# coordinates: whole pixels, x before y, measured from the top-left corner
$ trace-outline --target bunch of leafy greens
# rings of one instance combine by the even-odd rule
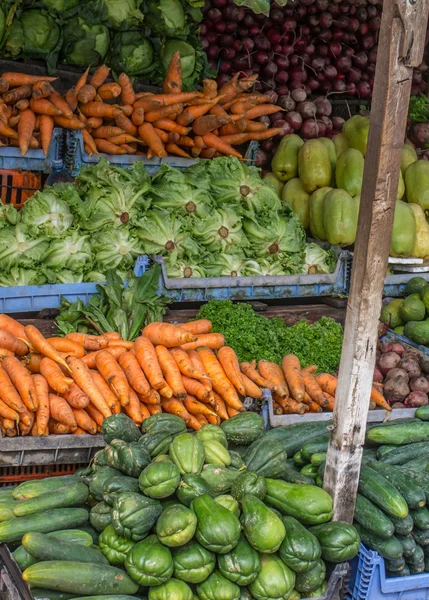
[[[418,95],[412,95],[410,98],[409,109],[409,113],[408,115],[410,120],[416,122],[429,122],[429,100],[427,96],[423,94]]]
[[[107,272],[107,283],[103,285],[97,285],[98,295],[94,295],[86,306],[80,299],[73,304],[63,298],[60,310],[60,314],[55,321],[58,329],[63,335],[75,331],[94,333],[118,332],[124,340],[133,340],[140,334],[140,330],[150,322],[162,320],[167,308],[168,300],[158,295],[157,291],[161,267],[155,264],[140,277],[131,276],[126,287],[113,269]]]
[[[230,301],[209,301],[200,310],[196,318],[209,319],[213,325],[212,331],[221,333],[225,336],[226,344],[234,349],[240,362],[265,359],[280,364],[284,355],[290,353],[296,354],[300,360],[302,366],[318,365],[318,371],[332,373],[338,369],[340,360],[343,336],[343,330],[340,324],[329,318],[323,317],[312,325],[303,319],[293,326],[287,326],[282,318],[269,319],[255,312],[250,304],[242,303],[234,304]]]

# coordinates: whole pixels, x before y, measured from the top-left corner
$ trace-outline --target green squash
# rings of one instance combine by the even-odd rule
[[[165,462],[173,464],[168,454],[160,454],[153,458],[151,465],[153,463],[165,463]]]
[[[297,573],[307,571],[314,567],[316,563],[321,557],[321,547],[316,537],[293,517],[283,517],[286,533],[285,537],[279,549],[279,554],[284,563]]]
[[[215,440],[222,444],[228,450],[228,442],[225,434],[221,427],[216,425],[211,424],[207,424],[202,426],[200,430],[196,432],[196,437],[203,443],[210,440]]]
[[[330,185],[332,173],[328,150],[323,143],[316,139],[309,139],[300,149],[298,155],[298,173],[305,190],[309,193],[314,192],[317,188],[325,187]]]
[[[115,500],[112,513],[112,523],[115,530],[118,535],[137,541],[144,539],[157,520],[162,511],[161,505],[159,501],[134,493],[123,493]]]
[[[156,524],[156,532],[161,543],[167,546],[172,547],[182,546],[192,539],[196,530],[197,524],[197,518],[192,510],[177,503],[163,511]]]
[[[171,444],[174,438],[174,436],[168,434],[168,432],[156,432],[154,433],[148,433],[141,437],[139,441],[139,445],[144,448],[151,457],[154,458],[162,454],[168,453]]]
[[[107,480],[113,477],[122,475],[121,471],[118,470],[109,466],[102,466],[98,467],[93,466],[93,471],[90,476],[82,477],[82,481],[89,486],[90,494],[98,501],[102,501],[104,492],[104,486]]]
[[[252,471],[246,470],[239,474],[231,486],[231,494],[236,500],[241,501],[246,494],[251,494],[257,497],[262,501],[265,497],[267,489],[265,478]]]
[[[168,581],[172,575],[174,570],[174,566],[172,556],[170,550],[160,543],[155,535],[151,535],[138,543],[131,549],[125,561],[125,566],[128,573],[132,580],[144,587],[148,586],[158,586]]]
[[[139,477],[138,482],[140,489],[146,496],[159,499],[166,498],[174,494],[180,482],[180,473],[178,467],[171,462],[165,462],[153,462],[142,471]]]
[[[226,494],[230,492],[233,483],[240,473],[239,471],[216,465],[205,465],[201,473],[202,479],[208,484],[212,495],[217,495]]]
[[[124,492],[139,492],[138,480],[132,477],[124,476],[122,475],[109,478],[104,483],[104,488],[103,497],[104,501],[111,506],[113,506],[114,501],[118,495]]]
[[[326,561],[333,563],[338,563],[350,561],[358,554],[360,545],[360,537],[354,526],[344,522],[335,521],[311,527],[310,532],[318,538],[322,551],[322,558]]]
[[[159,414],[153,415],[144,421],[142,425],[142,432],[145,434],[166,433],[169,435],[175,436],[186,431],[186,424],[180,417],[167,413],[161,413]]]
[[[115,414],[105,419],[102,424],[101,430],[105,443],[110,444],[113,439],[123,440],[125,443],[131,442],[137,442],[141,437],[141,433],[135,424],[133,420],[123,413]]]
[[[205,455],[205,463],[227,467],[231,464],[231,459],[230,455],[228,451],[219,441],[213,439],[204,441],[203,444]]]
[[[105,450],[103,449],[96,452],[92,460],[91,465],[103,466],[107,466],[107,462],[105,452]]]
[[[98,532],[102,532],[112,521],[112,507],[104,502],[100,502],[95,506],[91,509],[90,513],[89,518],[91,524]]]
[[[206,548],[211,551],[221,554],[225,554],[231,550],[237,545],[240,535],[240,523],[237,517],[227,509],[219,505],[209,495],[203,495],[196,498],[192,503],[191,507],[195,514],[198,522],[196,532],[197,541]]]
[[[301,596],[300,592],[299,592],[295,589],[294,589],[288,599],[289,600],[301,600],[302,596]]]
[[[149,588],[148,599],[151,600],[193,600],[193,596],[191,588],[184,582],[174,578],[171,578],[165,583],[159,586]]]
[[[221,495],[214,498],[216,503],[228,509],[238,518],[240,517],[240,509],[237,501],[230,495]]]
[[[169,451],[170,457],[178,468],[182,476],[190,473],[197,474],[201,473],[202,467],[203,467],[205,454],[203,445],[197,437],[191,434],[183,433],[174,438]]]
[[[287,458],[286,452],[282,443],[274,439],[268,441],[261,437],[250,445],[244,459],[247,469],[255,472],[262,477],[269,477],[278,478],[283,474]]]
[[[314,567],[310,570],[302,573],[297,573],[296,577],[295,588],[300,592],[306,597],[306,594],[315,590],[321,586],[325,579],[326,573],[326,567],[324,561],[320,559],[316,563]]]
[[[199,496],[204,494],[211,495],[210,485],[199,475],[188,474],[183,476],[176,493],[178,498],[181,503],[189,507],[194,499]]]
[[[285,528],[281,519],[258,498],[250,494],[244,497],[242,501],[242,510],[243,512],[241,520],[244,534],[251,546],[261,553],[273,553],[278,550],[285,536]]]
[[[240,595],[239,600],[252,600],[253,598],[253,597],[248,589],[244,587],[240,587]]]
[[[233,450],[229,450],[229,452],[231,459],[231,463],[230,468],[232,469],[239,470],[241,471],[246,469],[246,467],[243,459],[241,455],[237,452]]]
[[[173,550],[174,572],[175,577],[188,583],[195,584],[203,582],[213,571],[216,565],[216,555],[202,546],[196,540],[192,540],[185,545],[177,548]]]
[[[252,412],[243,412],[221,423],[221,427],[226,436],[228,443],[239,445],[249,445],[262,435],[264,431],[264,425],[263,418],[259,414]]]
[[[285,565],[277,554],[261,554],[261,569],[257,577],[248,587],[253,597],[259,600],[287,600],[295,586],[295,573],[286,565]]]
[[[123,565],[128,553],[134,545],[133,541],[120,536],[117,534],[112,525],[108,525],[101,534],[99,538],[99,547],[101,552],[108,560],[111,565],[118,566]]]
[[[278,509],[282,514],[295,517],[299,521],[305,524],[315,525],[327,522],[332,518],[333,510],[333,504],[331,496],[324,490],[315,486],[300,484],[292,484],[284,481],[272,479],[267,479],[267,494],[265,498],[265,503]]]
[[[228,553],[218,557],[218,564],[221,574],[226,578],[240,586],[247,586],[255,580],[262,566],[259,553],[246,541],[244,537],[241,537],[236,547]]]
[[[236,585],[221,575],[220,571],[215,571],[202,583],[197,585],[197,592],[200,600],[239,600],[240,594],[240,588]]]
[[[112,440],[111,444],[105,448],[105,453],[107,462],[110,467],[117,469],[122,472],[131,477],[138,477],[143,469],[151,462],[151,458],[142,445],[137,442],[126,443],[121,440]]]

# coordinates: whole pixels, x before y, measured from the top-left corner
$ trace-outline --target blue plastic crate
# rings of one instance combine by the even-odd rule
[[[47,156],[44,156],[42,149],[29,149],[24,157],[21,154],[21,150],[17,147],[0,147],[0,169],[15,170],[38,171],[46,173],[50,173],[52,169],[52,164],[54,160],[58,160],[62,158],[62,154],[65,141],[65,131],[61,128],[54,128],[52,139]]]
[[[352,570],[349,588],[346,596],[347,600],[429,600],[429,573],[401,577],[387,578],[384,559],[377,552],[368,549],[362,544],[358,556],[352,563]]]

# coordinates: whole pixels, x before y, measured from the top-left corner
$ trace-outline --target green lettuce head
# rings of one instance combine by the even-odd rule
[[[66,269],[59,271],[54,271],[43,265],[40,269],[46,279],[47,283],[52,284],[60,284],[81,283],[84,281],[83,274],[74,272]]]
[[[143,14],[139,9],[142,0],[95,0],[89,10],[93,11],[101,21],[107,21],[108,24],[115,29],[124,31],[132,28],[139,27],[143,19]]]
[[[304,272],[310,274],[329,274],[334,272],[336,264],[336,257],[332,250],[326,250],[317,244],[313,243],[307,243],[305,249],[305,259]]]
[[[166,273],[169,278],[204,278],[208,275],[203,267],[185,259],[179,259],[174,266],[170,265],[168,261],[166,264]]]
[[[189,33],[189,28],[186,22],[186,15],[180,0],[151,0],[145,4],[145,21],[152,31],[160,35],[171,37],[186,37]]]
[[[250,274],[249,268],[253,267],[252,262],[241,255],[223,254],[207,255],[203,264],[209,276],[214,277],[244,277]]]
[[[0,200],[0,231],[4,227],[11,225],[15,225],[19,220],[20,215],[13,205],[5,205]]]
[[[162,68],[158,76],[158,81],[162,81],[167,71],[171,58],[176,51],[180,52],[182,71],[182,77],[183,89],[186,90],[193,88],[200,83],[200,82],[209,71],[207,58],[202,48],[201,43],[197,37],[193,37],[185,41],[178,39],[168,39],[161,50],[161,58]]]
[[[107,27],[101,24],[92,24],[90,20],[87,21],[79,16],[75,16],[67,21],[63,28],[63,44],[61,52],[61,59],[66,64],[85,66],[89,64],[95,65],[103,61],[109,49],[110,41],[110,36]]]
[[[63,238],[54,240],[50,243],[47,251],[43,258],[43,264],[54,271],[67,269],[71,271],[80,273],[89,270],[92,264],[92,252],[89,235],[84,235],[80,232],[74,231],[69,235],[67,235]]]
[[[73,202],[73,198],[79,198],[74,184],[64,183],[66,184],[56,184],[41,191],[36,192],[36,194],[26,201],[21,211],[21,217],[22,221],[28,228],[32,235],[36,236],[39,235],[53,238],[61,236],[72,226],[73,220],[73,216],[69,208],[69,202]]]
[[[247,267],[246,271],[249,276],[283,276],[287,274],[284,269],[282,264],[277,255],[265,259],[251,260],[247,261]]]
[[[27,268],[31,268],[36,264],[40,262],[48,247],[48,243],[44,237],[40,234],[36,237],[31,236],[27,227],[21,223],[14,227],[10,226],[2,229],[0,236],[0,271],[6,271],[15,266]]]
[[[146,74],[152,71],[158,65],[154,61],[154,50],[151,40],[141,31],[130,31],[126,32],[116,33],[113,39],[110,54],[109,52],[108,63],[112,68],[115,73],[125,72],[130,76],[136,76]]]
[[[82,0],[41,0],[42,3],[46,8],[60,12],[67,11],[76,7],[84,1]]]
[[[103,273],[110,269],[115,269],[128,270],[133,267],[136,259],[139,255],[143,254],[142,245],[136,237],[126,229],[105,228],[94,236],[91,242],[94,254],[96,270]]]
[[[249,246],[249,242],[242,230],[242,223],[240,218],[232,207],[226,205],[223,209],[215,210],[206,218],[196,220],[193,232],[198,241],[210,252],[223,252],[233,254],[242,254],[243,250]]]
[[[33,269],[27,269],[20,267],[13,267],[7,272],[0,272],[0,287],[30,286],[46,284],[46,278],[44,274],[37,270]]]
[[[267,213],[263,218],[259,215],[258,219],[252,218],[246,218],[243,222],[243,228],[250,243],[253,254],[256,257],[266,258],[272,255],[278,255],[286,253],[298,253],[303,251],[305,242],[305,232],[297,215],[291,212],[287,215],[279,213]]]
[[[26,58],[45,59],[49,66],[55,67],[56,60],[59,48],[61,33],[59,25],[45,10],[32,9],[23,11],[18,18],[15,18],[11,25],[6,29],[6,40],[3,52],[14,59],[19,57]]]

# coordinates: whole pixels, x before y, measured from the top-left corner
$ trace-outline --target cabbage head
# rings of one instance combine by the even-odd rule
[[[34,9],[30,9],[22,12],[18,18],[15,18],[11,25],[7,28],[6,35],[5,45],[3,50],[5,54],[15,59],[16,57],[45,59],[50,67],[55,67],[55,64],[60,42],[61,34],[60,28],[54,18],[45,11]]]
[[[258,218],[245,218],[243,222],[243,228],[250,243],[252,254],[256,257],[266,258],[272,255],[286,253],[296,253],[303,251],[305,242],[305,232],[297,215],[293,213],[288,214],[276,213],[269,213]]]
[[[13,205],[5,205],[0,200],[0,231],[4,227],[10,225],[15,225],[19,220],[20,215]]]
[[[41,0],[42,4],[47,8],[52,10],[56,10],[58,12],[64,12],[74,8],[78,6],[82,3],[82,0]]]
[[[331,250],[326,250],[317,244],[313,243],[307,243],[305,249],[305,259],[304,272],[310,274],[329,274],[334,272],[336,265],[336,258],[334,252]]]
[[[101,24],[95,23],[93,24],[79,16],[75,16],[67,21],[63,28],[63,44],[61,52],[61,60],[66,64],[85,66],[89,64],[94,65],[101,63],[104,59],[109,49],[110,43],[110,36],[107,27]]]
[[[94,12],[101,21],[107,21],[108,24],[115,29],[124,31],[132,28],[139,27],[143,19],[143,14],[139,9],[142,0],[94,0],[90,10]]]
[[[110,269],[118,269],[127,270],[132,268],[137,257],[143,253],[141,244],[137,238],[127,229],[116,229],[112,228],[105,228],[93,237],[91,241],[92,247],[94,254],[96,270],[103,273]]]
[[[158,65],[154,60],[154,49],[152,43],[143,31],[128,31],[128,32],[115,33],[112,43],[110,52],[108,58],[108,63],[115,73],[125,72],[130,76],[136,76],[146,74],[152,71]]]
[[[29,268],[40,262],[42,257],[46,251],[48,246],[48,242],[41,234],[36,237],[31,236],[27,227],[20,222],[17,226],[2,228],[0,236],[0,271],[6,271],[14,266]]]
[[[30,286],[46,284],[46,278],[44,274],[37,270],[33,269],[27,269],[20,267],[13,267],[7,272],[0,272],[0,287]]]
[[[72,226],[73,220],[73,216],[69,208],[69,202],[73,202],[73,198],[79,198],[74,184],[66,183],[61,184],[56,184],[41,191],[36,192],[36,194],[26,201],[21,211],[21,218],[23,223],[28,227],[33,236],[42,235],[52,238],[61,236]]]
[[[180,0],[149,0],[145,5],[145,22],[150,28],[154,32],[160,35],[171,37],[182,37],[186,38],[189,33],[189,28],[187,25],[185,12]]]
[[[160,54],[162,66],[158,74],[158,82],[162,82],[168,69],[171,58],[176,51],[180,52],[181,61],[183,90],[187,90],[194,89],[207,74],[208,77],[209,71],[207,58],[200,41],[197,37],[190,37],[187,41],[176,39],[168,39],[162,49]]]
[[[204,180],[194,181],[188,176],[186,171],[181,171],[164,164],[152,179],[152,184],[150,192],[153,207],[169,210],[175,210],[184,215],[189,215],[194,214],[200,217],[205,217],[209,215],[213,207],[213,200]]]
[[[193,228],[193,232],[197,240],[210,252],[227,252],[231,254],[242,254],[243,250],[249,246],[249,242],[242,230],[242,221],[231,206],[226,206],[218,210],[214,210],[207,218],[196,220]]]
[[[84,235],[78,231],[73,231],[71,234],[59,239],[56,239],[49,243],[49,247],[42,260],[43,264],[54,271],[66,269],[75,272],[84,272],[91,268],[93,258],[89,235]]]

